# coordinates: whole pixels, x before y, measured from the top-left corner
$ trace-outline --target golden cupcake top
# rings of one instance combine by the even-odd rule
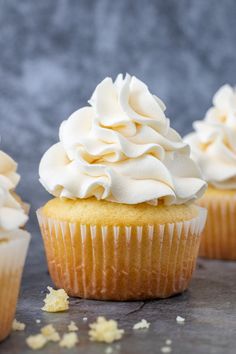
[[[23,226],[26,222],[28,218],[26,214],[25,206],[22,202],[19,197],[15,192],[15,189],[18,184],[20,177],[17,171],[17,165],[15,161],[7,154],[0,150],[0,233],[6,231],[14,230]]]
[[[61,125],[59,133],[59,142],[54,145],[44,154],[39,167],[40,180],[44,187],[54,196],[75,199],[81,199],[94,197],[100,200],[129,204],[136,204],[146,202],[157,205],[161,202],[166,205],[179,204],[190,202],[198,198],[203,194],[206,184],[201,178],[198,168],[190,157],[190,149],[175,130],[170,127],[170,122],[165,113],[165,105],[159,98],[151,93],[145,84],[134,76],[127,75],[123,77],[120,73],[114,82],[109,76],[103,80],[96,88],[89,101],[89,105],[76,111],[65,121]]]
[[[95,225],[112,225],[135,226],[172,223],[173,221],[180,222],[190,220],[199,216],[199,208],[193,204],[189,205],[171,205],[173,206],[162,205],[156,206],[145,203],[140,203],[135,205],[119,204],[103,200],[99,202],[95,197],[91,198],[76,200],[61,198],[53,198],[42,208],[43,216],[56,220],[74,223]]]
[[[192,156],[197,163],[198,163],[204,178],[209,184],[218,189],[223,189],[236,190],[236,89],[228,85],[223,85],[216,93],[213,98],[213,105],[206,113],[205,118],[201,121],[197,121],[193,124],[194,132],[188,135],[184,140],[189,143],[192,149]]]

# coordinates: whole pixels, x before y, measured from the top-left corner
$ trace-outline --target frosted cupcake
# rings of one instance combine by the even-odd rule
[[[217,92],[213,98],[213,106],[207,112],[203,121],[198,121],[193,124],[195,132],[187,136],[185,141],[191,145],[193,157],[200,167],[204,178],[209,184],[207,191],[199,202],[200,204],[208,209],[208,217],[207,224],[202,239],[200,250],[200,256],[217,259],[236,260],[236,224],[235,220],[236,216],[236,90],[228,85],[224,85]]]
[[[205,223],[205,210],[195,205],[194,201],[201,197],[205,189],[206,184],[201,178],[195,163],[189,158],[190,148],[169,125],[169,121],[164,114],[165,107],[162,101],[150,93],[146,85],[135,77],[119,75],[114,83],[110,77],[102,81],[95,90],[87,106],[78,110],[62,123],[59,134],[60,141],[49,149],[42,158],[39,170],[40,180],[44,187],[55,197],[38,211],[38,217],[44,241],[50,274],[57,287],[62,287],[72,296],[97,299],[120,300],[164,298],[183,291],[187,288],[194,268],[200,240],[200,235]]]
[[[6,338],[10,332],[15,313],[17,300],[19,291],[22,273],[30,237],[28,233],[20,228],[24,226],[28,218],[26,214],[27,207],[15,192],[15,188],[19,181],[19,176],[16,172],[17,166],[15,162],[6,154],[0,150],[0,341]]]

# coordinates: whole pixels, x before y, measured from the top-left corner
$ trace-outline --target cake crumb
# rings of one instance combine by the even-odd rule
[[[52,324],[50,324],[41,328],[41,333],[34,335],[29,336],[26,340],[27,345],[32,349],[35,350],[43,348],[47,343],[47,342],[51,341],[56,342],[60,340],[60,337],[58,333]]]
[[[60,312],[65,311],[69,309],[69,300],[68,302],[69,297],[65,291],[66,290],[62,289],[55,290],[52,288],[48,286],[47,288],[49,291],[49,293],[47,294],[45,299],[43,300],[45,304],[42,309],[43,311],[50,312]]]
[[[69,325],[68,326],[68,331],[73,332],[74,331],[78,331],[79,328],[77,326],[74,321],[71,321]]]
[[[177,316],[176,319],[177,322],[180,323],[184,323],[185,322],[185,318],[181,317],[182,316]]]
[[[72,348],[79,342],[77,334],[74,332],[69,332],[71,333],[66,333],[64,334],[62,339],[59,344],[60,347],[68,348],[68,349]]]
[[[100,342],[111,343],[114,341],[121,339],[124,333],[124,329],[118,329],[118,325],[116,321],[114,320],[106,320],[106,318],[101,316],[99,316],[95,322],[91,324],[90,325],[90,329],[89,334],[91,342],[92,341],[96,341]]]
[[[26,337],[26,342],[29,347],[30,348],[34,350],[40,349],[44,347],[48,341],[47,340],[42,334],[35,334],[37,335],[32,335],[27,338]]]
[[[41,334],[48,340],[46,341],[51,341],[56,342],[60,340],[60,337],[58,332],[57,332],[52,324],[48,324],[50,325],[47,325],[41,328]]]
[[[167,345],[171,345],[172,344],[172,340],[168,339],[167,339],[165,343]]]
[[[36,323],[38,324],[42,322],[41,321],[40,319],[36,319]]]
[[[83,321],[87,321],[89,319],[87,317],[83,317]]]
[[[113,348],[111,347],[107,347],[105,351],[105,354],[112,354],[113,352]]]
[[[25,324],[21,322],[16,320],[17,319],[14,319],[12,325],[12,330],[15,331],[22,331],[24,330],[26,326]]]
[[[165,346],[161,348],[161,352],[164,353],[171,353],[172,350],[171,347]]]
[[[135,324],[133,327],[134,330],[143,329],[148,329],[150,327],[150,323],[148,322],[144,319],[142,319],[142,320]]]

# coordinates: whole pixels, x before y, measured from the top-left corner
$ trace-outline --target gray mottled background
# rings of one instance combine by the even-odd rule
[[[48,198],[39,183],[37,171],[40,158],[44,151],[58,139],[58,128],[62,120],[66,118],[75,110],[86,103],[97,83],[108,75],[115,77],[119,72],[135,74],[147,83],[152,91],[161,97],[167,103],[167,113],[171,119],[172,125],[183,134],[190,131],[192,121],[203,116],[210,104],[213,93],[225,82],[234,83],[236,62],[236,2],[232,0],[219,1],[215,0],[121,0],[117,1],[105,0],[43,0],[37,1],[0,0],[0,130],[1,140],[0,147],[12,155],[18,161],[22,179],[19,190],[32,205],[32,211]]]

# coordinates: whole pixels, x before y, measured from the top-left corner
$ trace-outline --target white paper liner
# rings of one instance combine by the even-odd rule
[[[30,239],[30,234],[26,231],[18,229],[10,232],[0,232],[0,240],[6,240],[6,242],[0,242],[0,341],[4,339],[10,332],[15,313],[17,300],[20,286],[21,278]]]
[[[226,192],[218,195],[205,194],[199,202],[200,205],[208,210],[208,217],[205,228],[203,234],[199,252],[199,256],[212,259],[236,260],[236,224],[235,220],[236,212],[236,203],[235,198],[231,194],[227,194],[227,190]]]
[[[206,221],[206,210],[199,207],[199,215],[192,220],[161,225],[133,226],[112,226],[84,225],[63,222],[43,216],[40,210],[36,211],[44,240],[50,274],[56,286],[64,288],[70,295],[89,298],[123,300],[165,297],[181,292],[186,289],[195,265],[200,241],[200,236]]]

